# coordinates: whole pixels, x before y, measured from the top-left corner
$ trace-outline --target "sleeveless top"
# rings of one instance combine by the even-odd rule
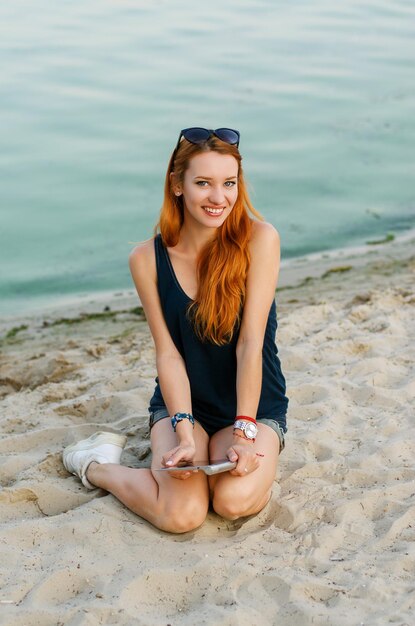
[[[200,421],[221,428],[233,424],[236,414],[236,371],[237,367],[236,354],[236,347],[239,331],[235,332],[231,342],[222,346],[200,341],[196,335],[187,316],[187,307],[192,301],[183,290],[177,279],[167,250],[159,234],[154,238],[157,271],[158,291],[165,320],[174,344],[184,360],[190,384],[193,416]],[[282,373],[275,340],[277,326],[276,305],[273,300],[270,310],[266,327],[262,352],[263,356],[262,385],[256,419],[265,418],[276,419],[286,432],[286,415],[288,400],[285,394],[285,379]],[[154,411],[165,406],[157,376],[155,390],[150,402],[149,410]]]

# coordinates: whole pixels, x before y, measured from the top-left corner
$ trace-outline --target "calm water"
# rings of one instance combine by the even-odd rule
[[[245,169],[255,207],[281,231],[284,258],[349,245],[415,226],[414,148],[415,128],[415,6],[412,0],[366,1],[298,0],[294,2],[215,0],[202,4],[191,0],[125,1],[15,0],[1,3],[0,160],[0,311],[7,314],[27,311],[69,295],[132,288],[127,261],[131,243],[149,236],[160,208],[165,169],[180,128],[193,125],[239,127]]]

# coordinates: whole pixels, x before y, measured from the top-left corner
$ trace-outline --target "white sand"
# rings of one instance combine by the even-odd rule
[[[56,321],[58,313],[16,320],[13,325],[28,324],[28,328],[3,341],[0,365],[0,478],[1,559],[0,623],[6,626],[119,624],[124,625],[280,625],[284,626],[381,624],[414,625],[415,608],[415,520],[414,351],[415,303],[413,241],[399,246],[382,246],[356,263],[350,258],[336,265],[354,265],[353,269],[305,281],[304,285],[278,292],[279,325],[278,342],[290,399],[289,432],[270,504],[256,517],[229,523],[210,512],[205,524],[195,532],[174,536],[156,530],[104,492],[89,492],[62,467],[61,454],[63,446],[98,429],[122,431],[130,437],[122,462],[134,467],[149,466],[147,407],[154,383],[154,350],[146,322],[131,313],[69,325],[42,326],[43,320]],[[294,282],[314,273],[307,263]],[[121,307],[137,305],[127,297]],[[120,300],[112,300],[109,306],[120,309]],[[3,333],[11,327],[10,320],[3,323]]]

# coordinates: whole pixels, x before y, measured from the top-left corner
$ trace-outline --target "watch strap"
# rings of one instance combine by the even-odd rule
[[[242,420],[236,420],[233,427],[235,433],[235,429],[241,430],[243,432],[244,438],[251,440],[255,440],[258,430],[256,424]],[[254,430],[254,436],[250,436],[246,433],[249,429],[250,431]]]

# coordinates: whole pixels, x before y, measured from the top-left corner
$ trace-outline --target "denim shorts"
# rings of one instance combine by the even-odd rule
[[[259,418],[256,423],[261,423],[266,425],[273,429],[276,433],[279,439],[280,443],[280,448],[279,452],[281,453],[285,446],[285,434],[283,429],[276,419],[270,418]],[[161,407],[150,411],[149,426],[151,430],[155,423],[170,416],[168,411],[166,407]],[[195,422],[196,420],[208,434],[211,437],[215,432],[209,432],[201,422],[195,418]],[[226,425],[222,426],[226,428]]]

